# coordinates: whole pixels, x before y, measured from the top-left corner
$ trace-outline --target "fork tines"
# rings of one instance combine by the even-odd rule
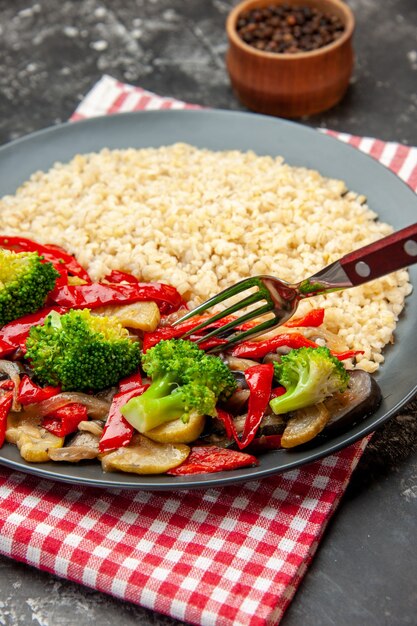
[[[264,321],[247,330],[230,335],[231,331],[244,324],[274,310],[274,303],[267,288],[259,278],[249,278],[241,281],[217,294],[194,309],[175,322],[174,326],[205,312],[210,308],[227,300],[232,297],[249,289],[258,288],[255,292],[216,314],[205,320],[184,334],[182,339],[211,326],[214,323],[258,302],[266,302],[261,306],[256,308],[219,327],[214,329],[197,340],[196,343],[200,343],[212,337],[228,337],[227,343],[220,345],[216,348],[223,350],[251,336],[253,337],[262,333],[276,324],[275,317]]]

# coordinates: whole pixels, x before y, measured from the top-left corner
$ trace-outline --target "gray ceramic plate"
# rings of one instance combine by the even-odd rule
[[[253,114],[216,111],[157,111],[123,114],[59,126],[39,132],[0,148],[0,196],[12,192],[36,170],[46,170],[57,161],[69,161],[75,154],[96,151],[102,148],[155,147],[180,141],[213,150],[226,149],[253,150],[259,154],[282,155],[289,164],[317,169],[324,175],[345,180],[349,189],[366,195],[371,208],[397,229],[417,221],[417,196],[392,173],[374,160],[342,142],[298,124]],[[417,311],[417,292],[407,298],[406,308],[398,325],[395,344],[385,350],[386,361],[377,377],[384,399],[378,411],[345,433],[318,441],[308,449],[270,452],[262,456],[258,467],[227,472],[187,477],[141,476],[122,474],[104,474],[99,464],[69,465],[50,463],[29,465],[22,460],[15,446],[5,445],[0,451],[0,463],[18,470],[46,478],[98,487],[158,490],[169,489],[205,488],[256,479],[297,467],[330,454],[351,444],[379,426],[416,394],[417,337],[415,322]],[[417,272],[415,267],[410,271],[412,283],[417,285]]]

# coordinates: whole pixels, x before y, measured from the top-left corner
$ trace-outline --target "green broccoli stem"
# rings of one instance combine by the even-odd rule
[[[176,373],[167,373],[163,375],[154,378],[151,384],[141,397],[145,397],[149,399],[157,399],[170,394],[178,384],[177,380],[178,376]]]
[[[315,400],[315,392],[314,385],[310,379],[310,373],[308,369],[300,369],[299,374],[299,378],[296,385],[287,388],[286,392],[282,395],[275,398],[269,402],[272,411],[276,414],[283,414],[314,404]]]
[[[309,394],[305,394],[300,391],[300,387],[289,391],[282,395],[271,400],[269,404],[274,414],[279,415],[287,413],[314,404],[314,397]]]
[[[168,374],[156,380],[151,385],[142,395],[131,399],[121,410],[122,414],[129,423],[140,433],[144,433],[165,423],[182,417],[186,412],[186,410],[183,397],[181,393],[171,393],[176,385],[174,376]]]

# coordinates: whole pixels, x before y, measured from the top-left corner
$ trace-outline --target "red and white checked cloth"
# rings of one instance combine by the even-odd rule
[[[364,440],[336,454],[297,470],[240,486],[196,491],[165,493],[132,492],[78,487],[42,480],[3,468],[0,472],[0,552],[9,557],[189,623],[210,626],[261,626],[278,624],[310,562],[325,528],[368,441]],[[141,109],[188,108],[184,103],[161,97],[105,76],[96,85],[79,106],[72,119]],[[392,169],[416,190],[417,186],[417,149],[367,138],[336,134],[340,138],[371,154]]]

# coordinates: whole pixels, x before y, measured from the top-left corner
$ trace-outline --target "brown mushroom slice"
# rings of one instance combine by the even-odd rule
[[[43,428],[31,426],[26,428],[19,433],[16,444],[23,459],[31,463],[47,462],[51,459],[49,455],[52,449],[61,448],[64,442],[64,437],[57,437]]]
[[[22,432],[26,430],[30,433],[33,432],[32,428],[37,428],[40,424],[42,418],[40,415],[24,411],[22,412],[10,412],[7,418],[7,423],[5,437],[6,441],[15,445],[17,445],[17,441]]]
[[[105,424],[104,420],[82,420],[78,425],[78,430],[88,432],[100,438],[103,432]]]
[[[49,451],[56,448],[61,448],[64,443],[64,438],[56,436],[49,432],[45,429],[40,427],[42,417],[36,414],[24,411],[21,413],[11,413],[8,415],[6,431],[6,441],[17,446],[23,459],[32,463],[49,461]]]
[[[97,458],[99,450],[99,436],[95,435],[90,432],[84,431],[74,434],[74,436],[67,445],[58,449],[53,449],[49,450],[49,458],[54,461],[78,462],[83,460],[87,460]]]
[[[323,402],[318,404],[295,411],[288,421],[281,439],[281,444],[283,448],[291,448],[306,443],[312,439],[324,429],[330,418],[329,412]]]
[[[251,367],[260,364],[253,360],[227,355],[225,358],[226,363],[232,371],[238,370],[243,372],[247,369]]]
[[[133,437],[131,442],[128,446],[120,448],[114,451],[102,456],[102,467],[105,472],[118,471],[140,474],[161,474],[183,463],[190,453],[190,448],[184,444],[163,444],[155,442],[139,434]]]
[[[262,362],[266,364],[269,363],[280,363],[281,361],[282,356],[288,354],[291,350],[292,349],[288,346],[281,346],[276,349],[276,351],[270,352],[265,355],[265,357],[263,357]]]
[[[102,316],[109,316],[116,317],[123,327],[141,330],[148,332],[154,331],[158,326],[160,319],[160,314],[159,309],[156,303],[152,301],[136,302],[124,305],[112,305],[95,308],[92,313]]]
[[[145,436],[154,441],[161,443],[189,443],[195,441],[201,434],[205,425],[205,417],[200,415],[195,414],[190,416],[189,420],[185,423],[180,419],[172,420],[144,433]]]

